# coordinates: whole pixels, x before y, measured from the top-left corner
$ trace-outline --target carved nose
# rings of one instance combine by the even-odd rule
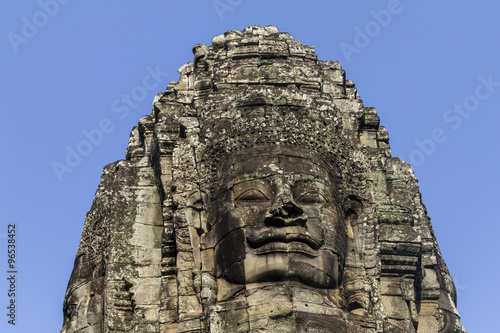
[[[307,217],[304,212],[302,208],[297,204],[289,194],[282,194],[277,197],[269,211],[266,213],[265,220],[265,224],[269,226],[279,227],[290,226],[304,226],[307,221]]]

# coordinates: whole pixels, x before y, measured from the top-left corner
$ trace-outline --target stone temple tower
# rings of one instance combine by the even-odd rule
[[[211,46],[200,44],[193,46],[194,60],[179,68],[180,78],[155,97],[151,114],[144,116],[132,130],[125,159],[105,166],[91,209],[86,217],[79,247],[64,302],[63,333],[116,332],[416,332],[420,333],[465,332],[456,309],[455,288],[439,249],[411,167],[391,154],[387,130],[380,125],[376,109],[365,106],[337,61],[319,61],[312,46],[306,46],[274,27],[253,26],[214,37]]]

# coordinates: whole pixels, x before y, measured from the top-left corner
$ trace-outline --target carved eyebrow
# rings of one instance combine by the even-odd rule
[[[293,190],[294,195],[297,199],[302,197],[308,193],[316,193],[324,197],[328,203],[332,198],[333,193],[335,190],[332,186],[332,184],[327,183],[317,178],[303,178],[297,181],[292,184]]]
[[[311,175],[307,174],[294,174],[292,177],[291,181],[291,185],[293,186],[298,183],[309,182],[313,182],[318,180],[319,178],[316,176]]]
[[[324,181],[321,177],[308,174],[294,174],[291,180],[291,185],[294,186],[304,183],[313,183],[320,184],[327,187],[331,186],[331,184],[325,180]]]
[[[271,188],[271,184],[268,178],[263,179],[252,179],[240,180],[240,182],[235,181],[233,187],[233,191],[236,198],[237,198],[247,191],[250,190],[256,190],[263,193],[268,199],[272,191]]]
[[[306,191],[299,196],[296,200],[297,202],[302,203],[328,203],[329,201],[322,192],[316,190],[312,190],[310,191]]]

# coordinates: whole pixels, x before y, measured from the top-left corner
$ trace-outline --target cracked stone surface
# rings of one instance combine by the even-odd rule
[[[152,114],[144,116],[132,130],[125,159],[106,165],[91,208],[86,217],[79,246],[64,302],[64,324],[61,332],[348,332],[352,333],[399,332],[465,332],[456,309],[456,290],[439,249],[411,167],[405,162],[391,156],[388,131],[382,127],[375,108],[365,106],[337,61],[319,61],[312,46],[305,46],[274,26],[255,26],[213,37],[211,46],[199,43],[193,47],[194,60],[179,69],[180,79],[154,98]]]

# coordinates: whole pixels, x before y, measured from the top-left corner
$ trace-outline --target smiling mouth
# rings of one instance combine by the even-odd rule
[[[312,256],[317,256],[319,255],[318,251],[322,244],[322,240],[318,241],[311,237],[305,229],[297,230],[297,228],[288,228],[267,228],[249,231],[247,235],[247,243],[252,249],[252,253],[259,254],[264,254],[280,252],[293,253],[293,252],[306,254]]]
[[[305,243],[299,242],[270,242],[266,244],[252,250],[252,253],[257,254],[280,253],[301,253],[306,254],[310,256],[318,256],[318,252]]]

